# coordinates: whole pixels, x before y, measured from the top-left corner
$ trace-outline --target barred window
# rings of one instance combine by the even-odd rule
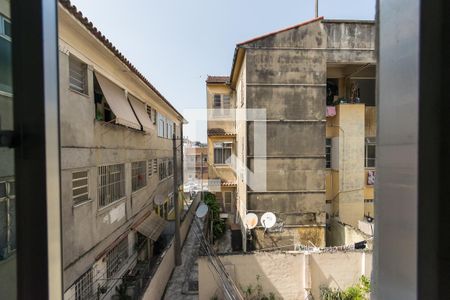
[[[170,158],[167,162],[167,174],[168,176],[172,176],[173,174],[173,160],[171,159]]]
[[[125,195],[125,169],[124,164],[117,164],[111,165],[98,167],[98,197],[99,207],[103,207],[116,201],[124,197]]]
[[[75,283],[75,300],[91,300],[95,299],[94,295],[93,286],[93,271],[91,267],[87,272],[82,275]]]
[[[175,204],[174,200],[174,196],[173,192],[169,194],[168,199],[168,212],[171,212],[174,208]]]
[[[158,171],[157,167],[158,168],[157,158],[153,159],[153,172],[155,175]]]
[[[223,203],[224,208],[224,212],[231,213],[232,211],[232,192],[224,192]]]
[[[159,164],[159,180],[162,180],[166,178],[167,176],[166,170],[167,172],[166,165],[166,160],[161,160]]]
[[[146,171],[147,173],[146,166],[146,161],[140,161],[138,162],[132,162],[132,191],[135,191],[143,187],[147,184],[147,180]]]
[[[72,186],[73,204],[76,205],[84,202],[89,200],[88,179],[88,172],[87,170],[85,171],[72,172]]]
[[[326,141],[326,168],[331,168],[331,158],[332,140],[329,138],[327,138]]]
[[[153,161],[151,158],[149,161],[148,159],[147,165],[148,163],[147,167],[148,177],[152,176],[153,174]]]
[[[87,65],[78,59],[71,55],[69,58],[69,85],[71,89],[84,94],[87,94]]]
[[[106,254],[107,276],[107,278],[112,278],[117,277],[119,271],[126,263],[128,256],[128,239],[124,238],[113,248]]]

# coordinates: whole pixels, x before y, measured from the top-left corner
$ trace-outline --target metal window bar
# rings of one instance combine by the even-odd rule
[[[0,182],[0,239],[0,261],[7,258],[15,251],[16,247],[16,238],[15,240],[16,232],[15,209],[15,186],[13,180],[6,181]]]
[[[153,172],[155,175],[158,171],[158,165],[156,157],[154,160],[153,158]]]
[[[125,196],[125,171],[124,164],[118,164],[112,165],[98,167],[98,202],[100,208],[110,204],[120,199]]]
[[[331,139],[326,138],[326,150],[325,148],[326,155],[326,168],[331,168],[331,154],[332,144]]]
[[[90,300],[95,298],[93,286],[93,271],[91,267],[86,273],[85,273],[76,281],[75,286],[75,300]]]
[[[153,161],[151,158],[149,161],[148,159],[147,165],[148,163],[147,169],[148,173],[148,177],[152,176],[153,174]]]
[[[132,191],[135,191],[143,187],[147,184],[147,179],[146,172],[147,174],[146,165],[146,161],[140,161],[138,162],[132,162]]]
[[[129,239],[125,238],[124,239],[106,254],[107,276],[107,278],[113,278],[120,269],[124,266],[127,260],[128,256],[128,240]]]
[[[88,171],[78,171],[80,172],[76,172],[72,173],[72,188],[73,202],[75,205],[86,201],[89,200],[88,178]]]

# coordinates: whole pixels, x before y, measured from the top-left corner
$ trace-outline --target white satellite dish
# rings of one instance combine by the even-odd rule
[[[196,215],[198,218],[202,218],[207,214],[209,209],[207,205],[206,204],[203,204],[199,205],[199,206],[196,211]]]
[[[264,228],[268,229],[274,226],[276,222],[276,217],[274,213],[270,212],[267,212],[263,214],[260,220]]]
[[[163,196],[160,194],[156,195],[154,198],[154,202],[156,205],[160,205],[164,204],[165,201],[164,196]]]
[[[256,227],[258,222],[258,218],[256,214],[252,213],[247,213],[244,220],[245,224],[245,225],[247,229],[252,229]]]

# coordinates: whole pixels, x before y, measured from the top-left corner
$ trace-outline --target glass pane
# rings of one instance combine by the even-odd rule
[[[6,147],[1,147],[0,150],[0,299],[16,299],[16,228],[15,205],[14,168],[14,150]],[[4,130],[8,131],[13,130],[13,104],[12,85],[11,26],[9,18],[10,14],[9,7],[11,1],[0,0],[0,19],[1,23],[0,42],[0,130]]]

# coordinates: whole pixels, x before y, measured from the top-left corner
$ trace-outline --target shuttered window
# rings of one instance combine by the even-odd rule
[[[88,172],[87,170],[85,171],[72,172],[72,184],[73,204],[76,205],[82,203],[89,200],[88,179]]]
[[[73,56],[69,56],[69,85],[71,89],[84,94],[87,94],[87,65],[78,59]]]

